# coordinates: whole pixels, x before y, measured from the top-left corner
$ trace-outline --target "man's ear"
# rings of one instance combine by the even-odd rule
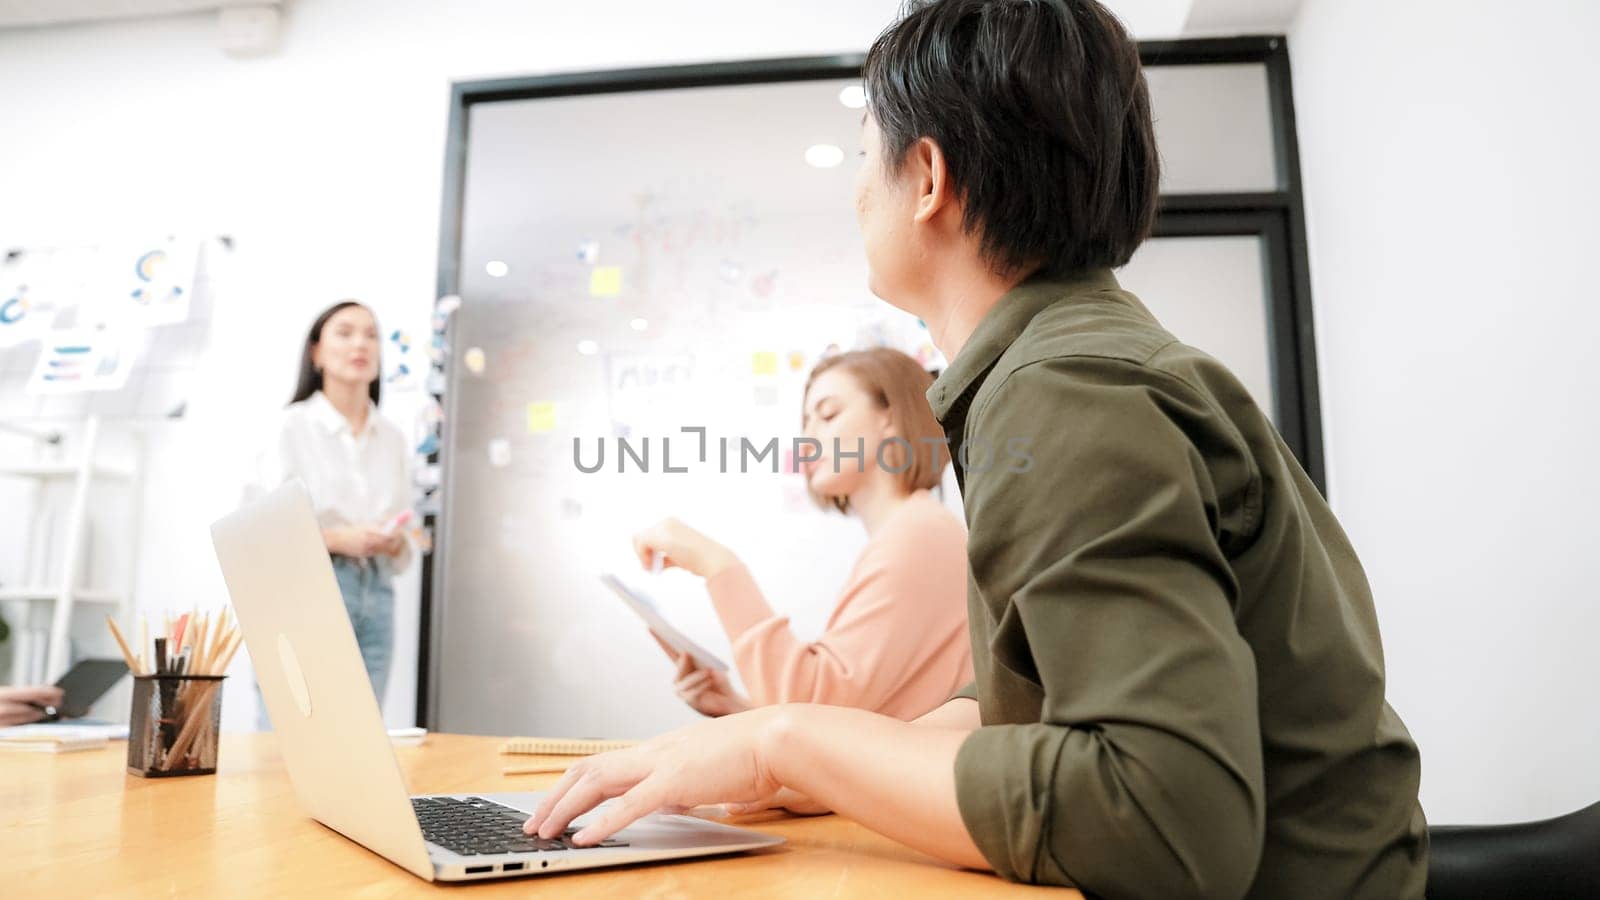
[[[908,165],[915,179],[917,194],[914,221],[925,224],[932,221],[952,200],[945,158],[941,149],[932,139],[923,136],[908,150]]]

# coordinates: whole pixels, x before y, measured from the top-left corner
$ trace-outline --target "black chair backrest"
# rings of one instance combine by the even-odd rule
[[[1438,826],[1430,829],[1430,862],[1426,895],[1429,900],[1496,900],[1527,897],[1542,900],[1589,900],[1600,897],[1600,802],[1576,812],[1544,821],[1492,826]]]

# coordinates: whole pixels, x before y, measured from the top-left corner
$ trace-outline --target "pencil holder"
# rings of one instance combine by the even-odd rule
[[[135,677],[129,734],[127,768],[131,774],[148,777],[212,774],[216,771],[223,675],[142,675]]]

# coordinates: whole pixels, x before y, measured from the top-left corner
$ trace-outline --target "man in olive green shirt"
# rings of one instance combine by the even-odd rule
[[[1348,540],[1317,490],[1237,379],[1216,361],[1176,341],[1112,276],[1150,232],[1160,164],[1136,48],[1112,16],[1092,0],[936,0],[917,4],[873,46],[866,65],[868,158],[880,160],[884,173],[865,178],[858,205],[875,293],[922,318],[952,362],[928,394],[953,448],[969,526],[969,615],[981,725],[962,742],[953,765],[961,820],[987,863],[1005,877],[1119,897],[1421,897],[1426,875],[1426,826],[1418,801],[1419,751],[1385,699],[1382,650],[1368,584]],[[938,224],[944,206],[957,206],[963,238]]]
[[[657,807],[754,801],[830,809],[938,858],[1035,884],[1074,886],[1095,897],[1418,900],[1424,893],[1427,839],[1418,799],[1419,752],[1385,700],[1382,652],[1366,577],[1326,504],[1240,383],[1217,362],[1173,339],[1113,277],[1151,230],[1159,181],[1159,158],[1137,49],[1113,16],[1093,0],[912,0],[904,17],[875,41],[863,69],[868,104],[855,200],[873,293],[922,319],[950,363],[928,397],[951,439],[969,522],[969,614],[977,679],[974,688],[910,724],[854,709],[790,703],[706,721],[570,767],[526,826],[549,838],[606,796],[619,799],[574,839],[594,843]]]
[[[1418,751],[1385,699],[1383,661],[1370,593],[1358,561],[1327,505],[1238,380],[1215,360],[1176,341],[1103,269],[1072,280],[1029,280],[1005,296],[985,317],[928,395],[954,446],[975,448],[957,456],[969,529],[969,616],[983,725],[963,743],[955,764],[959,804],[969,831],[997,872],[1022,881],[1089,886],[1108,896],[1233,896],[1302,898],[1421,896],[1427,831],[1417,799]],[[982,448],[1027,447],[1026,461]]]

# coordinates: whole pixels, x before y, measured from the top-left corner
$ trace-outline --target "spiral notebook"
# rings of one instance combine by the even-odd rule
[[[102,734],[70,733],[54,734],[35,732],[31,733],[8,735],[0,735],[0,750],[51,753],[58,753],[100,749],[108,746],[108,739]]]
[[[634,746],[639,742],[630,740],[611,740],[592,738],[555,738],[519,737],[510,739],[501,747],[501,753],[508,754],[585,756]]]

